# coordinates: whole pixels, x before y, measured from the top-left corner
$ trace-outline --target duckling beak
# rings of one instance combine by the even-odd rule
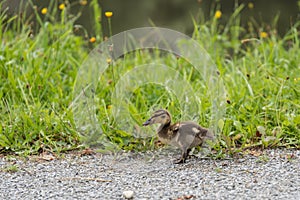
[[[147,126],[151,124],[151,118],[149,119],[141,125],[146,126]]]

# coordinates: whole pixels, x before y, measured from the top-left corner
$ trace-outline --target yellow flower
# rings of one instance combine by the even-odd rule
[[[80,0],[79,4],[80,2],[80,5],[84,6],[87,5],[87,0]]]
[[[108,109],[112,109],[112,105],[108,105],[107,108]]]
[[[93,43],[96,42],[96,38],[95,37],[91,37],[89,40],[89,42]]]
[[[248,3],[248,8],[251,9],[253,9],[254,8],[254,4],[251,2]]]
[[[111,58],[107,58],[106,60],[109,65],[112,61],[112,59]]]
[[[222,14],[223,13],[219,10],[218,9],[215,13],[214,17],[217,19],[221,18]]]
[[[43,15],[47,14],[48,9],[47,8],[43,8],[41,11],[41,12]]]
[[[109,11],[105,12],[105,16],[108,18],[111,18],[113,16],[113,12],[107,12]]]
[[[260,37],[263,38],[267,38],[268,37],[268,33],[263,31],[261,32],[260,33]]]
[[[65,3],[64,5],[63,3],[59,5],[59,9],[62,10],[66,9],[65,8]]]

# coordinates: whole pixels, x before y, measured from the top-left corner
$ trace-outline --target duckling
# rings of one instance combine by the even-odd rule
[[[177,147],[181,149],[182,153],[180,158],[177,161],[173,162],[177,164],[181,163],[185,163],[186,159],[191,148],[202,145],[207,139],[213,139],[213,134],[207,129],[202,127],[196,123],[191,121],[183,122],[178,122],[171,125],[171,116],[168,111],[163,109],[158,109],[160,110],[155,111],[152,115],[147,121],[143,123],[143,126],[146,126],[154,124],[161,124],[157,131],[159,140],[163,143],[172,145]]]

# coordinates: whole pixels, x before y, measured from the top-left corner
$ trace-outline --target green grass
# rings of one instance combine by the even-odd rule
[[[27,20],[18,15],[9,16],[3,11],[0,15],[0,99],[0,152],[12,152],[23,155],[34,154],[45,151],[49,151],[58,153],[78,148],[83,145],[74,123],[71,105],[73,99],[72,92],[78,69],[92,48],[101,42],[102,34],[100,25],[95,26],[95,31],[89,35],[96,37],[96,43],[90,43],[88,34],[84,28],[75,25],[76,16],[72,16],[69,12],[72,7],[68,3],[64,11],[59,10],[57,3],[53,3],[48,7],[48,12],[44,17],[40,12],[40,8]],[[242,6],[229,18],[227,25],[221,25],[218,20],[213,17],[205,20],[194,19],[195,30],[192,37],[201,44],[211,56],[216,64],[223,80],[227,91],[226,112],[223,121],[222,131],[215,149],[220,152],[238,152],[245,148],[257,146],[263,148],[275,147],[300,148],[300,56],[299,31],[300,23],[296,23],[283,37],[278,36],[275,29],[266,29],[268,34],[267,38],[261,38],[259,33],[265,30],[254,23],[251,31],[240,25],[239,15],[246,9]],[[129,150],[144,150],[157,148],[155,144],[155,137],[150,137],[145,139],[133,137],[131,133],[120,130],[112,115],[111,95],[116,83],[121,76],[135,66],[150,62],[154,59],[161,59],[169,66],[180,72],[183,78],[201,91],[198,95],[202,102],[199,123],[207,127],[210,116],[210,105],[207,88],[199,79],[199,74],[183,59],[174,56],[145,51],[137,51],[128,54],[111,64],[110,68],[100,78],[95,100],[97,107],[97,117],[101,125],[107,144],[113,144],[114,148]],[[136,123],[141,124],[149,115],[150,108],[168,108],[173,115],[173,120],[180,120],[180,109],[178,100],[163,87],[153,84],[149,84],[136,89],[132,94],[129,104],[129,111]],[[94,12],[95,19],[98,24],[102,9],[93,0],[89,8]],[[30,23],[33,18],[37,20],[36,30],[32,29]],[[75,34],[80,29],[84,36]]]
[[[14,165],[10,165],[8,166],[7,166],[2,169],[0,169],[1,171],[11,173],[15,173],[19,171],[19,170],[18,166]]]

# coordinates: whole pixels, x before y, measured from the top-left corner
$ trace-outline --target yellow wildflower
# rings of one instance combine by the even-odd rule
[[[267,38],[268,37],[268,33],[263,31],[261,32],[260,33],[260,37],[263,38]]]
[[[93,43],[96,42],[96,38],[95,37],[91,37],[89,40],[89,42]]]
[[[111,58],[107,58],[106,60],[109,65],[112,61],[112,59]]]
[[[63,3],[59,5],[59,9],[62,10],[66,9],[65,8],[65,4]]]
[[[105,15],[107,18],[111,18],[113,14],[113,12],[107,11],[106,13],[105,11]]]
[[[112,105],[108,105],[107,108],[108,109],[112,109]]]
[[[47,8],[43,8],[41,11],[41,12],[43,15],[47,14],[48,9]]]
[[[219,10],[218,9],[215,13],[214,17],[217,19],[221,18],[222,14],[223,13]]]
[[[248,3],[248,8],[251,9],[253,9],[254,8],[254,4],[251,2]]]
[[[79,4],[80,2],[80,5],[84,6],[87,5],[87,0],[80,0]]]

